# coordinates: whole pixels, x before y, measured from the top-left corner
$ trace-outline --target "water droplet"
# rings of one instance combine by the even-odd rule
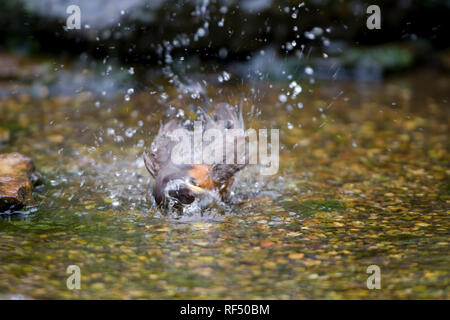
[[[123,142],[124,140],[124,138],[122,136],[118,135],[119,136],[115,136],[114,139],[115,142]]]
[[[292,98],[294,98],[299,94],[302,92],[302,87],[295,82],[297,81],[292,81],[289,85],[289,87],[294,89],[292,96]]]
[[[312,68],[308,66],[308,67],[305,68],[305,73],[308,75],[313,75],[314,71],[313,68]]]
[[[178,118],[184,118],[185,114],[184,110],[180,109],[179,109],[176,116]]]
[[[145,143],[146,142],[142,139],[140,139],[137,144],[136,146],[139,148],[140,148],[144,147]]]
[[[125,135],[129,138],[134,137],[132,136],[136,133],[136,129],[130,128],[128,128],[127,130],[126,128]]]
[[[315,35],[313,33],[306,31],[305,33],[304,31],[304,36],[308,39],[313,40],[315,39]]]
[[[311,32],[316,36],[319,36],[323,34],[323,29],[319,27],[314,27]]]
[[[223,59],[225,59],[226,58],[228,54],[228,50],[225,48],[221,48],[219,51],[219,57]]]
[[[199,92],[194,92],[191,94],[191,98],[194,99],[199,99],[201,97]]]
[[[231,77],[229,73],[225,71],[220,75],[218,77],[218,81],[221,82],[228,81],[230,78]]]
[[[230,74],[225,71],[224,70],[223,75],[224,81],[228,81],[230,78]]]
[[[279,97],[278,96],[280,102],[285,103],[287,100],[287,96],[284,94],[280,94]]]
[[[198,37],[202,37],[205,36],[206,32],[205,29],[201,28],[200,27],[197,31],[197,35]]]

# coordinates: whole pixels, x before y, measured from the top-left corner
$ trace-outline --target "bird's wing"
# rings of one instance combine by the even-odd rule
[[[225,103],[216,104],[212,117],[205,116],[205,130],[212,129],[216,129],[223,133],[222,145],[223,149],[223,162],[213,164],[212,169],[213,179],[218,182],[224,182],[230,179],[234,174],[245,166],[246,162],[246,147],[245,130],[241,109],[236,110],[233,106]],[[234,139],[230,139],[232,130],[241,137]]]
[[[178,138],[173,134],[177,130],[183,130],[183,132],[186,136],[190,136],[189,130],[187,130],[174,120],[171,120],[160,128],[158,133],[151,145],[150,154],[144,153],[144,159],[145,165],[150,174],[154,177],[156,177],[159,171],[164,167],[172,164],[171,157],[172,151],[179,142]]]

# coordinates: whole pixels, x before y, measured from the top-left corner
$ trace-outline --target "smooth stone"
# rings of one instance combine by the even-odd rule
[[[30,206],[37,205],[32,195],[33,187],[39,180],[39,174],[35,170],[32,160],[24,155],[17,153],[10,153],[6,154],[0,154],[0,212],[19,210],[25,206]]]

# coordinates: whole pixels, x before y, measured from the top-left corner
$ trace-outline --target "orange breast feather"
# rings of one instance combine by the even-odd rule
[[[222,196],[226,193],[228,188],[233,182],[233,177],[223,186],[219,183],[213,180],[212,177],[211,167],[207,165],[196,164],[189,170],[188,175],[194,178],[199,187],[210,190],[218,189]]]

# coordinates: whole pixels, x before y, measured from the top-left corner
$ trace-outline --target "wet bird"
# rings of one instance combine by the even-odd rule
[[[192,137],[192,132],[175,120],[171,120],[160,128],[157,135],[152,142],[150,154],[144,152],[143,156],[145,165],[150,174],[154,178],[153,195],[157,205],[164,206],[181,206],[190,204],[210,191],[216,191],[222,200],[226,199],[229,188],[232,184],[236,173],[244,167],[246,162],[237,160],[245,158],[245,139],[232,140],[232,148],[228,148],[230,143],[225,137],[228,130],[237,129],[244,133],[244,124],[241,111],[226,103],[220,103],[215,106],[212,117],[203,108],[203,132],[210,129],[220,130],[223,138],[222,143],[211,139],[212,145],[203,143],[203,150],[190,150],[192,154],[201,152],[206,148],[215,154],[222,147],[223,160],[209,164],[202,163],[192,164],[177,164],[172,161],[172,153],[178,141],[173,137],[175,131],[180,131]],[[225,159],[230,156],[235,160],[232,164]]]

